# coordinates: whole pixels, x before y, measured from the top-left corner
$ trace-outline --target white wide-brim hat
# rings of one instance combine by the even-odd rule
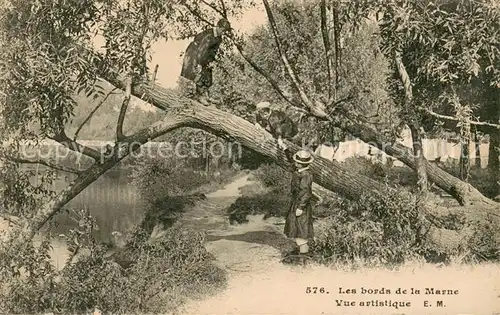
[[[314,160],[314,158],[310,152],[305,150],[300,150],[294,154],[293,159],[296,162],[302,164],[309,164],[313,162]]]
[[[256,107],[258,109],[264,109],[272,107],[270,106],[272,105],[268,102],[261,102],[257,104]]]

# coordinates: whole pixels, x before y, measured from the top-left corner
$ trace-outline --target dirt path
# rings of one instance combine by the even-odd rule
[[[192,301],[183,307],[177,314],[189,315],[196,314],[245,314],[262,313],[262,308],[247,309],[249,305],[245,305],[245,299],[252,304],[256,301],[247,298],[249,293],[255,297],[256,291],[263,291],[261,286],[270,281],[269,275],[273,269],[288,269],[280,263],[281,255],[280,249],[288,243],[282,234],[282,226],[278,219],[272,218],[264,221],[262,215],[248,217],[249,222],[241,225],[229,225],[225,211],[241,194],[240,188],[252,183],[247,175],[233,182],[222,189],[207,195],[207,200],[185,215],[182,220],[185,225],[191,228],[204,229],[208,235],[207,250],[215,256],[217,264],[228,272],[228,286],[225,291],[201,301]],[[256,284],[255,291],[244,293]]]
[[[207,232],[207,248],[217,259],[217,263],[223,268],[227,269],[230,274],[234,273],[256,271],[268,268],[270,263],[279,262],[281,255],[279,249],[287,243],[281,232],[282,228],[277,219],[272,218],[264,221],[262,216],[248,216],[249,222],[241,225],[230,225],[227,218],[226,210],[241,194],[239,189],[251,183],[249,176],[245,175],[217,191],[206,195],[207,200],[198,204],[195,208],[186,213],[181,220],[184,226],[198,230],[203,230]]]
[[[428,312],[429,308],[423,307],[426,297],[393,295],[389,296],[371,295],[362,295],[348,296],[339,294],[339,288],[375,288],[388,287],[393,289],[407,286],[424,288],[429,286],[455,288],[461,291],[462,295],[447,298],[448,307],[439,309],[433,308],[433,314],[478,313],[491,313],[491,310],[500,310],[499,288],[500,270],[498,265],[440,268],[431,265],[415,266],[404,266],[397,271],[379,270],[364,270],[357,272],[347,272],[319,266],[297,267],[280,264],[281,255],[280,251],[288,243],[282,233],[283,226],[274,218],[263,220],[263,216],[250,216],[248,223],[232,226],[228,223],[225,211],[240,195],[240,188],[252,183],[247,175],[238,179],[222,189],[207,195],[207,200],[185,215],[182,219],[187,226],[208,232],[207,249],[216,257],[218,265],[228,271],[228,284],[225,290],[202,300],[190,301],[174,314],[176,315],[275,314],[364,314],[374,313],[381,314],[419,314]],[[409,301],[412,306],[406,309],[390,307],[339,307],[336,300],[349,300],[388,299]],[[312,286],[325,287],[329,294],[305,294],[306,287]],[[464,277],[464,271],[467,275],[467,281],[455,281]],[[472,298],[476,303],[468,303]]]

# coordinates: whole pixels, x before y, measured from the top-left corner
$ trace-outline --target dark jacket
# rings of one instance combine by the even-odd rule
[[[298,129],[296,125],[291,118],[287,116],[284,112],[276,110],[272,110],[268,118],[262,117],[258,112],[256,115],[256,122],[261,126],[266,129],[276,138],[280,136],[284,139],[290,140],[298,133]]]
[[[291,191],[290,189],[291,200],[289,210],[286,219],[284,230],[285,236],[292,238],[312,239],[314,235],[312,211],[313,203],[312,187],[313,179],[313,175],[309,169],[305,169],[300,171],[294,167],[291,182]],[[288,148],[285,153],[292,164],[293,162],[293,155]],[[296,214],[297,208],[303,210],[302,216],[297,217]]]
[[[216,37],[214,34],[214,30],[212,27],[197,34],[187,48],[185,52],[181,74],[181,76],[193,81],[196,79],[197,71],[197,67],[199,64],[203,68],[209,67],[210,63],[214,61],[222,41],[222,36]]]

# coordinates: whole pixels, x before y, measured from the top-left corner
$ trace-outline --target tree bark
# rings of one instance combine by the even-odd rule
[[[488,164],[488,168],[490,176],[490,182],[492,186],[492,196],[494,197],[500,195],[500,163],[499,159],[500,153],[500,131],[492,129],[490,133],[489,151]]]
[[[481,169],[481,151],[480,153],[481,140],[480,140],[478,131],[476,126],[471,126],[473,130],[475,149],[475,159],[474,164],[477,169]]]
[[[465,182],[469,182],[470,172],[470,140],[467,136],[466,138],[461,139],[461,153],[459,161],[460,167],[460,175],[461,179]]]
[[[426,194],[428,189],[428,180],[427,171],[425,163],[426,160],[424,155],[422,142],[422,138],[420,133],[420,129],[415,124],[411,123],[410,125],[410,129],[412,137],[413,147],[413,152],[415,156],[415,165],[417,176],[417,185],[418,189],[421,194]]]

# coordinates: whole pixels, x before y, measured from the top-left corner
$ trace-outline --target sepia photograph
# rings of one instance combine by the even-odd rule
[[[180,315],[466,315],[500,315],[500,0],[0,0],[0,314],[84,315],[147,314]]]

